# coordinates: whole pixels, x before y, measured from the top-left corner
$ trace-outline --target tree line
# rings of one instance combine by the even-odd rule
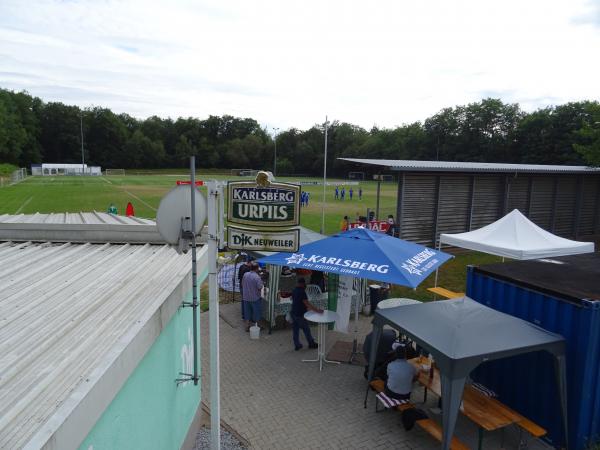
[[[321,175],[323,171],[324,124],[317,124],[306,130],[291,128],[274,136],[254,119],[228,116],[210,116],[204,120],[192,117],[173,119],[154,116],[141,120],[126,114],[115,114],[109,109],[97,107],[83,109],[58,102],[46,102],[25,92],[16,92],[0,89],[0,162],[16,164],[26,167],[33,163],[48,162],[77,163],[81,161],[81,130],[86,162],[106,168],[164,168],[187,167],[190,155],[196,155],[198,166],[204,168],[232,169],[237,168],[272,169],[276,137],[278,174]],[[581,101],[525,112],[516,104],[507,104],[498,99],[489,98],[471,104],[446,108],[423,121],[406,124],[393,128],[374,127],[369,130],[349,123],[334,121],[328,125],[328,174],[344,176],[353,166],[336,159],[342,157],[547,164],[600,165],[600,103],[596,101]]]

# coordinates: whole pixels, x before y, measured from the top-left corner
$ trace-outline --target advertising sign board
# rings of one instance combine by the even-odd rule
[[[236,250],[248,250],[278,252],[297,252],[300,242],[300,233],[298,228],[286,230],[257,230],[231,226],[228,226],[228,248]]]
[[[257,186],[255,182],[228,182],[228,222],[247,225],[256,226],[286,227],[299,225],[300,213],[300,186],[286,183],[272,183],[267,187]]]
[[[387,232],[389,227],[389,223],[385,221],[371,221],[369,222],[353,222],[349,224],[349,229],[364,227],[373,231],[383,232]]]

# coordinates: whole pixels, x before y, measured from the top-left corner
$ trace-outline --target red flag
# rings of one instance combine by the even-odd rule
[[[133,206],[131,202],[128,202],[126,209],[126,216],[134,216],[134,210]]]

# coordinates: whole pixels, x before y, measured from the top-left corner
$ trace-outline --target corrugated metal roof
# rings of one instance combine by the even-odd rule
[[[95,211],[93,212],[36,214],[0,215],[0,240],[23,241],[83,242],[111,243],[164,243],[153,220],[115,215]]]
[[[129,344],[150,319],[162,310],[161,306],[190,272],[190,255],[179,255],[167,245],[61,244],[6,243],[0,243],[0,373],[0,448],[21,448],[42,428],[51,428],[45,439],[51,437],[54,427],[63,422],[56,419],[63,406],[82,402],[81,391],[87,383],[93,383],[117,356],[114,350]]]
[[[580,173],[600,173],[600,168],[589,167],[585,166],[514,164],[489,163],[469,162],[429,161],[373,159],[337,158],[340,160],[365,165],[373,165],[396,171],[470,172],[518,173],[563,173],[567,174]]]
[[[145,219],[132,216],[128,217],[93,211],[94,212],[62,213],[55,213],[43,214],[43,213],[10,215],[6,214],[0,215],[0,223],[40,223],[63,224],[94,224],[137,225],[155,225],[154,220]]]

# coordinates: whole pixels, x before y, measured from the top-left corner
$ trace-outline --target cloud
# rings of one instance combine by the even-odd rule
[[[369,128],[374,124],[392,126],[424,119],[445,107],[472,102],[489,96],[520,103],[528,109],[574,100],[600,98],[599,59],[594,56],[600,46],[600,29],[581,25],[578,18],[590,16],[590,4],[584,1],[536,0],[495,3],[466,0],[458,3],[435,0],[408,3],[386,0],[375,3],[342,0],[297,2],[232,0],[224,2],[183,1],[155,2],[106,0],[102,1],[6,0],[0,3],[0,86],[26,90],[49,101],[105,106],[140,117],[153,115],[206,117],[210,114],[230,114],[255,118],[262,123],[283,128],[294,126],[304,128],[328,118],[351,122]]]
[[[585,5],[585,11],[575,16],[571,21],[576,25],[590,25],[594,27],[600,28],[600,3],[596,0],[588,0]]]

